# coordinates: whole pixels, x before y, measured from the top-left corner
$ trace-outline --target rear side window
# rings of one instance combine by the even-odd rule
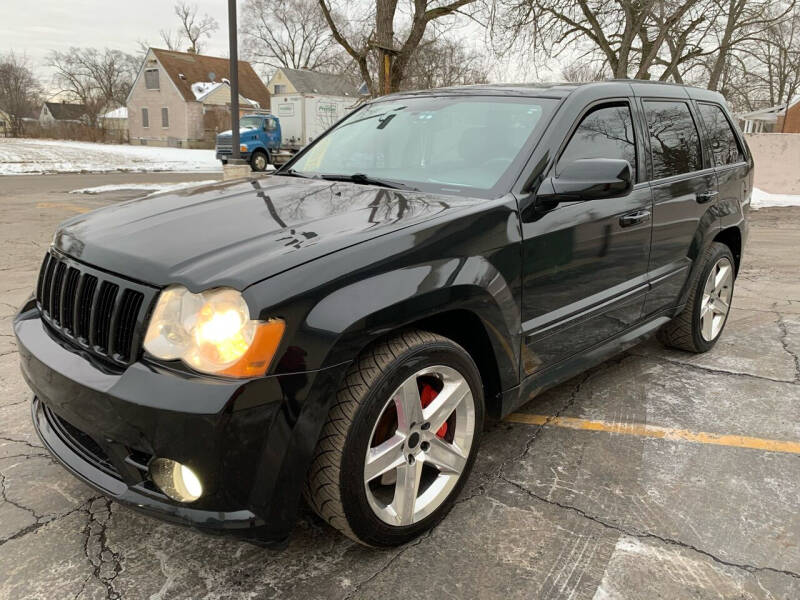
[[[636,182],[636,149],[633,122],[630,109],[627,103],[620,103],[611,105],[603,105],[594,109],[585,116],[573,134],[558,162],[557,172],[563,166],[570,162],[581,159],[594,158],[604,158],[623,159],[628,161],[631,167],[633,177]]]
[[[744,155],[734,132],[721,107],[717,105],[700,103],[699,108],[700,114],[708,132],[708,136],[714,158],[715,165],[719,166],[738,163],[744,161]]]
[[[702,161],[699,134],[687,104],[679,101],[646,101],[644,105],[646,119],[649,131],[653,169],[653,180],[688,173],[702,169]]]

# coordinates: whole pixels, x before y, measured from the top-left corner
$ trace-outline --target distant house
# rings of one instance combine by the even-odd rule
[[[740,124],[744,133],[800,133],[800,97],[787,104],[782,104],[739,115]]]
[[[352,84],[343,76],[302,69],[279,68],[270,79],[267,86],[271,95],[294,94],[318,94],[332,96],[338,96],[356,99],[360,96],[358,87]]]
[[[345,78],[341,76],[307,70],[280,68],[273,75],[267,84],[271,97],[271,111],[281,119],[282,137],[289,139],[298,139],[303,144],[308,143],[321,131],[325,130],[353,109],[362,99],[359,89]],[[293,119],[300,111],[306,111],[305,119]]]
[[[213,135],[217,130],[229,128],[231,94],[229,80],[229,59],[150,48],[127,99],[128,128],[131,143],[183,147],[202,147],[213,143]],[[239,61],[239,95],[240,113],[244,114],[261,109],[268,110],[270,106],[270,93],[248,62]]]
[[[81,104],[74,104],[63,102],[45,102],[42,107],[39,117],[39,123],[44,127],[49,127],[58,123],[82,123],[86,115],[86,107]]]

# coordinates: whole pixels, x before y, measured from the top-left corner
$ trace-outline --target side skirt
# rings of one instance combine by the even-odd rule
[[[612,338],[558,363],[526,379],[518,386],[504,392],[501,399],[501,418],[511,413],[544,391],[568,380],[576,375],[593,367],[641,342],[670,320],[676,313],[676,309],[672,307],[651,316],[646,322],[637,325]]]

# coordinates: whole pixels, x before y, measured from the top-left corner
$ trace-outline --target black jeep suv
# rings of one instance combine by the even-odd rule
[[[67,469],[96,489],[148,514],[211,531],[227,531],[276,546],[288,539],[302,494],[321,517],[353,539],[369,545],[400,545],[442,519],[470,473],[486,416],[501,418],[544,390],[657,332],[669,346],[699,353],[713,348],[725,324],[746,235],[745,215],[752,189],[753,160],[719,93],[672,85],[633,81],[614,81],[576,86],[458,88],[387,96],[357,108],[273,175],[118,204],[64,222],[42,264],[35,291],[14,320],[23,373],[34,393],[31,416],[44,444]]]

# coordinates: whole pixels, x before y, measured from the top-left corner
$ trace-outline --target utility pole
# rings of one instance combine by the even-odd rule
[[[228,0],[229,49],[230,61],[230,76],[231,110],[232,152],[230,162],[232,164],[243,164],[240,151],[239,101],[238,58],[237,15],[237,11],[236,0]]]

